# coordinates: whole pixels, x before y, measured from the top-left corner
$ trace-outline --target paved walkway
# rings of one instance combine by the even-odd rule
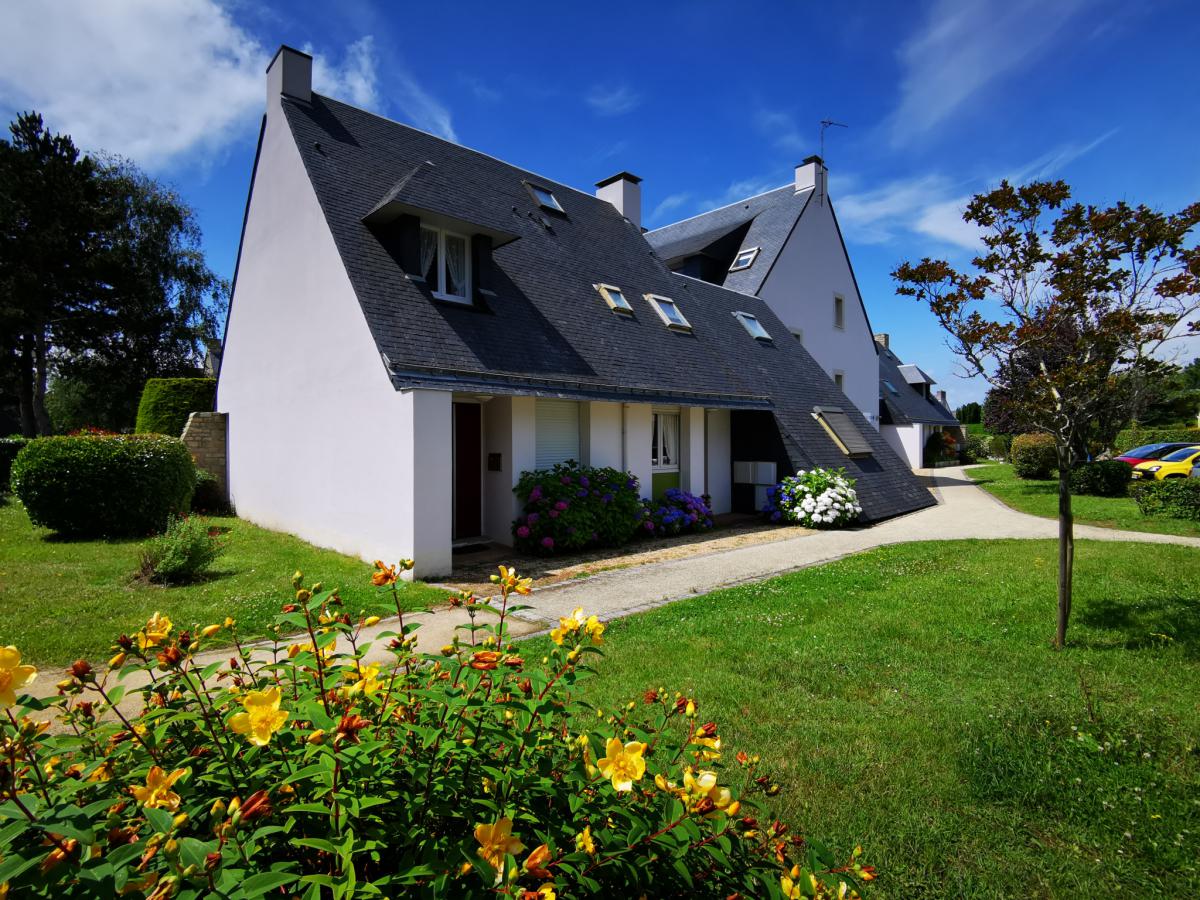
[[[606,621],[728,586],[759,580],[827,562],[877,547],[907,542],[980,538],[1056,539],[1058,522],[1014,511],[977,486],[959,466],[923,473],[939,505],[866,528],[801,533],[791,538],[600,573],[584,579],[539,588],[522,600],[531,607],[510,618],[510,633],[519,637],[544,631],[578,606]],[[444,608],[411,620],[420,622],[419,647],[430,653],[452,640],[456,627],[468,621],[465,610]],[[1076,525],[1076,539],[1178,544],[1200,548],[1200,538],[1127,531]],[[46,670],[32,686],[36,695],[52,694],[59,674]],[[364,634],[364,641],[381,631],[395,629],[395,620],[386,620]],[[201,654],[201,664],[228,658],[228,649]],[[368,658],[383,659],[390,656],[381,641]],[[135,676],[127,680],[134,687]]]

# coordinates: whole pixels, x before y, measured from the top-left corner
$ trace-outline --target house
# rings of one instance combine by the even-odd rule
[[[267,100],[247,205],[220,370],[217,409],[227,416],[229,487],[237,512],[246,518],[364,558],[414,557],[421,578],[449,572],[454,543],[487,539],[508,543],[517,503],[512,490],[521,473],[570,459],[631,471],[647,496],[673,485],[711,497],[714,512],[756,509],[767,484],[799,468],[844,467],[856,480],[866,520],[882,519],[933,504],[928,491],[762,298],[671,271],[640,230],[640,183],[626,172],[604,181],[595,196],[311,91],[312,57],[284,46],[267,69]]]
[[[837,386],[871,424],[878,428],[878,368],[873,333],[827,188],[828,172],[820,156],[811,156],[796,168],[793,183],[646,233],[646,238],[672,270],[763,299]]]
[[[957,438],[961,433],[960,424],[947,406],[945,391],[932,392],[932,387],[936,382],[916,365],[903,363],[890,347],[889,334],[877,334],[875,339],[879,347],[879,388],[880,432],[892,448],[914,469],[925,467],[924,448],[931,434],[953,429]]]

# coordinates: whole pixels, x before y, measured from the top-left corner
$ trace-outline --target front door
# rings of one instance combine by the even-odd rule
[[[454,483],[453,539],[479,537],[482,532],[481,518],[482,492],[481,405],[473,403],[457,403],[453,404]]]

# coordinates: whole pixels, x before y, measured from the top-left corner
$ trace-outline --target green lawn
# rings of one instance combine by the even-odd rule
[[[290,575],[299,568],[309,579],[340,587],[348,609],[356,611],[376,602],[377,589],[368,583],[373,568],[364,561],[312,546],[293,536],[269,531],[233,517],[210,517],[212,525],[227,529],[225,554],[217,560],[211,578],[193,586],[167,587],[147,585],[133,580],[140,541],[65,541],[31,524],[22,506],[13,499],[0,498],[0,645],[16,644],[31,662],[44,666],[65,666],[78,657],[106,658],[113,639],[122,632],[134,632],[156,609],[166,613],[181,628],[235,617],[243,635],[258,636],[292,594]],[[405,601],[413,607],[439,600],[445,594],[421,583],[405,587]]]
[[[1111,498],[1073,495],[1072,504],[1076,523],[1130,530],[1192,536],[1200,536],[1200,522],[1163,517],[1146,517],[1141,514],[1135,502],[1129,497]],[[966,469],[967,473],[986,490],[1006,504],[1022,512],[1049,518],[1057,518],[1057,480],[1024,480],[1016,477],[1010,464],[991,463],[980,467]]]
[[[727,749],[758,751],[783,777],[782,809],[792,823],[846,851],[861,841],[866,859],[882,871],[871,898],[1199,896],[1200,886],[1200,549],[1080,542],[1077,559],[1075,611],[1067,651],[1053,652],[1055,545],[1051,542],[973,541],[894,546],[772,580],[690,599],[610,624],[598,677],[586,683],[589,700],[609,709],[659,685],[695,694],[701,721],[717,721]]]
[[[991,433],[986,430],[985,426],[981,423],[972,423],[964,426],[968,434],[986,438],[990,437]]]

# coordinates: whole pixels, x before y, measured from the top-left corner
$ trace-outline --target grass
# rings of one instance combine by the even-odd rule
[[[981,423],[973,423],[963,426],[968,434],[986,438],[990,437],[991,433],[986,430],[985,426]]]
[[[1052,542],[974,541],[897,545],[775,579],[690,599],[610,624],[598,677],[585,683],[588,699],[609,710],[659,685],[688,692],[698,701],[700,721],[717,721],[727,750],[759,751],[784,783],[781,811],[805,832],[847,852],[859,841],[882,874],[869,897],[1200,896],[1200,703],[1200,550],[1174,546],[1156,547],[1147,566],[1148,547],[1084,541],[1078,546],[1075,610],[1067,651],[1049,649],[1053,629],[1055,546]]]
[[[1072,501],[1076,523],[1121,529],[1188,536],[1200,536],[1200,523],[1182,519],[1143,516],[1131,497],[1108,498],[1074,495]],[[1010,464],[993,463],[965,470],[983,488],[1009,506],[1019,511],[1047,518],[1057,518],[1057,480],[1024,480],[1016,477]]]
[[[65,666],[78,657],[106,658],[114,637],[123,632],[133,633],[156,609],[165,612],[181,627],[223,620],[226,615],[235,617],[244,636],[260,636],[292,593],[290,577],[298,568],[308,579],[339,587],[349,610],[355,611],[377,602],[376,590],[368,583],[373,567],[358,559],[315,547],[291,535],[269,531],[233,517],[210,517],[211,525],[225,530],[225,552],[216,562],[210,577],[194,585],[169,587],[146,584],[136,580],[139,540],[65,540],[31,524],[22,505],[0,496],[0,645],[15,644],[34,665]],[[404,601],[415,608],[442,598],[444,593],[418,583],[404,587]]]

